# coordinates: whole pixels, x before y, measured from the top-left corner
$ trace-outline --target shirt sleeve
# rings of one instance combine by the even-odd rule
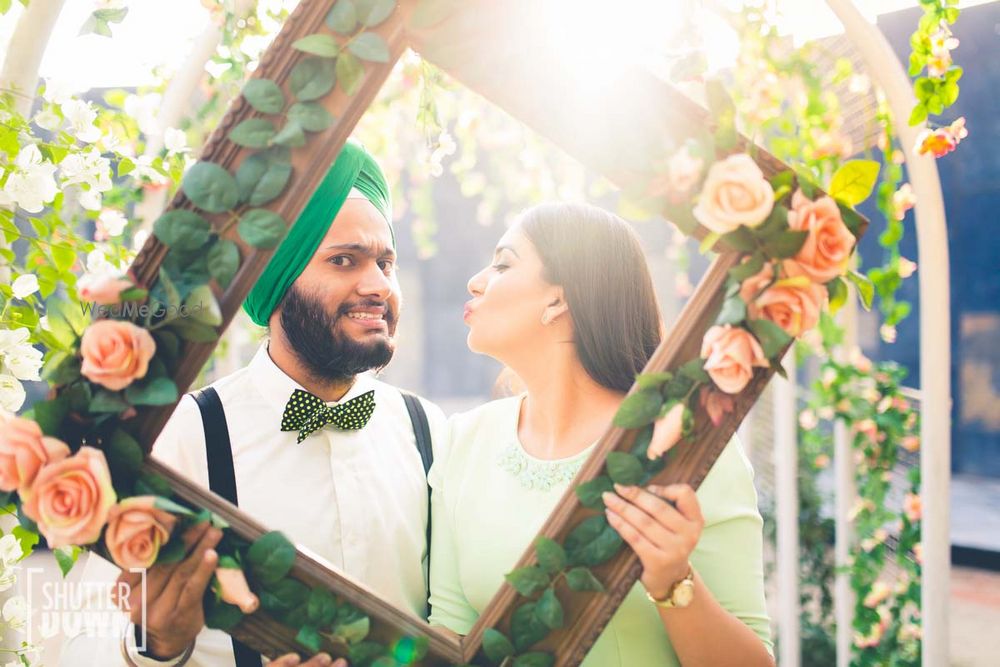
[[[479,616],[466,598],[460,581],[458,552],[455,540],[454,512],[449,502],[447,483],[448,479],[453,479],[453,470],[456,466],[453,458],[455,445],[471,446],[471,442],[458,443],[455,439],[455,418],[451,418],[445,428],[441,448],[435,452],[436,457],[427,479],[432,489],[432,524],[430,576],[430,624],[445,627],[461,635],[468,634]]]
[[[756,490],[753,483],[753,472],[739,442],[734,437],[697,491],[706,521],[699,543],[691,557],[692,564],[720,604],[754,631],[773,656],[773,645],[764,592],[762,519],[758,510]]]

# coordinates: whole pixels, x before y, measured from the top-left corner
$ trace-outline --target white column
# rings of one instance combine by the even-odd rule
[[[774,399],[775,471],[777,542],[776,546],[778,606],[777,621],[779,644],[778,664],[782,667],[798,667],[800,662],[799,535],[797,412],[795,378],[796,367],[794,348],[786,354],[783,364],[789,380],[778,377],[774,379]]]
[[[918,245],[920,325],[921,412],[922,539],[923,551],[921,611],[923,628],[922,664],[929,667],[949,664],[950,506],[951,443],[950,438],[951,391],[949,263],[945,209],[936,164],[932,157],[916,155],[916,138],[923,126],[909,127],[907,120],[916,101],[910,79],[881,31],[866,20],[849,0],[827,0],[865,62],[867,72],[885,92],[895,120],[894,128],[899,135],[916,199],[915,214]]]
[[[850,426],[841,420],[837,420],[834,425],[835,523],[835,565],[837,569],[834,590],[834,613],[836,624],[836,643],[837,667],[848,667],[851,658],[855,596],[850,584],[850,573],[844,569],[848,566],[852,547],[853,533],[851,522],[848,518],[854,504],[856,495]]]

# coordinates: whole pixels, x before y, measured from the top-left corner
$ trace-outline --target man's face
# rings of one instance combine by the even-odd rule
[[[367,199],[347,199],[309,263],[287,292],[277,310],[283,332],[293,352],[315,378],[325,380],[343,380],[364,371],[384,367],[392,357],[401,296],[396,273],[396,258],[388,225],[376,208]]]

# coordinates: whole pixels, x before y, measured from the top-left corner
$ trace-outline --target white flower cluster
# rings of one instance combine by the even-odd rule
[[[42,364],[43,354],[28,342],[30,331],[24,327],[14,329],[0,329],[0,407],[13,413],[21,408],[27,395],[21,381],[37,381],[41,379],[39,373]]]
[[[0,538],[0,592],[11,589],[16,581],[16,571],[14,566],[22,558],[22,550],[19,542],[13,534],[7,534]],[[8,628],[18,630],[23,629],[27,620],[27,605],[24,596],[17,595],[10,598],[5,602],[0,613],[4,625]]]

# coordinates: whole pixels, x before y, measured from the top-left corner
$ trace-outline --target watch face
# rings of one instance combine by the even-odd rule
[[[672,600],[674,606],[683,608],[688,606],[693,601],[694,593],[694,582],[686,580],[678,584],[673,593]]]

